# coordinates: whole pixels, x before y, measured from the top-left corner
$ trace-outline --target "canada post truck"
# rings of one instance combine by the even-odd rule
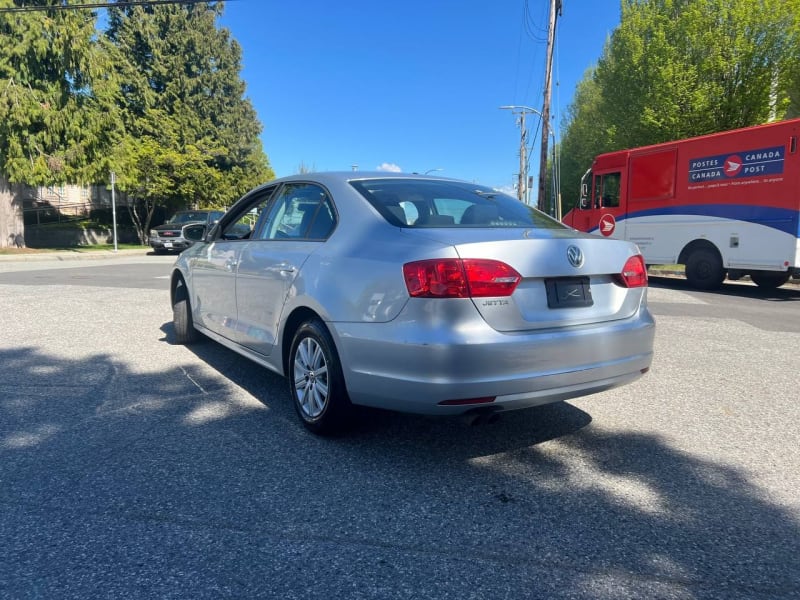
[[[727,277],[736,280],[748,274],[757,285],[772,288],[782,285],[792,277],[800,277],[800,156],[798,152],[799,118],[672,142],[598,155],[582,180],[579,204],[564,216],[563,221],[576,229],[636,242],[648,264],[682,264],[689,284],[701,289],[717,288]]]

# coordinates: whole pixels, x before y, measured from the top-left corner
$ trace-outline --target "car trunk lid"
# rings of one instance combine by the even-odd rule
[[[462,259],[478,258],[496,260],[507,264],[519,273],[523,279],[509,297],[476,297],[471,300],[488,324],[498,331],[515,332],[597,323],[630,317],[638,310],[647,288],[627,288],[621,283],[620,275],[628,259],[636,253],[636,247],[628,242],[606,239],[569,230],[501,229],[431,229],[427,230],[408,230],[410,234],[450,243]]]

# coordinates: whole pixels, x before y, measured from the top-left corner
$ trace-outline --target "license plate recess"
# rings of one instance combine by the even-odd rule
[[[545,284],[547,293],[548,307],[552,309],[571,308],[588,307],[593,305],[593,301],[589,277],[566,277],[562,278],[553,278],[545,279]]]

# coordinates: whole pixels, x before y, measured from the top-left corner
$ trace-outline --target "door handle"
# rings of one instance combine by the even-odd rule
[[[287,263],[282,263],[282,264],[271,266],[264,268],[265,272],[271,273],[290,274],[296,271],[295,267]]]

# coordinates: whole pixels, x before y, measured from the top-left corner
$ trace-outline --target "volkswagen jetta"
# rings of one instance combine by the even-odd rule
[[[346,426],[356,405],[427,414],[453,415],[471,412],[485,414],[540,405],[607,390],[636,380],[649,369],[653,356],[654,322],[646,306],[647,270],[635,244],[581,233],[494,189],[462,181],[406,174],[346,172],[296,175],[266,183],[244,196],[176,262],[170,283],[175,332],[179,343],[193,342],[200,333],[287,377],[292,400],[304,426],[317,433],[329,433]]]

